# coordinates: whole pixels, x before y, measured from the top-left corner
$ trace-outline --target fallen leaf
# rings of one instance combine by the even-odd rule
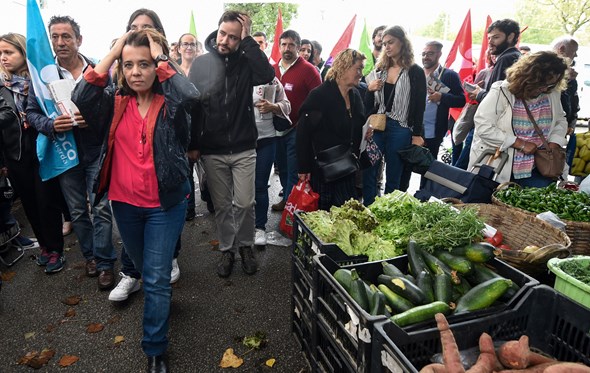
[[[0,276],[3,282],[9,282],[13,279],[17,272],[11,271],[7,272],[4,272],[0,273]]]
[[[112,317],[108,320],[107,319],[107,324],[114,324],[120,321],[121,320],[121,316],[120,315],[116,315]]]
[[[79,296],[72,296],[68,297],[64,300],[62,302],[67,305],[71,306],[79,304],[81,300],[81,297]]]
[[[39,360],[43,362],[43,364],[45,364],[55,355],[55,351],[50,349],[43,349],[40,354],[39,356]]]
[[[48,363],[51,358],[55,355],[55,350],[43,349],[40,354],[38,351],[33,351],[28,353],[17,361],[17,364],[22,365],[26,365],[31,367],[35,369],[39,369]]]
[[[91,323],[93,324],[89,324],[86,331],[89,333],[96,333],[101,331],[104,329],[104,325],[100,323]]]
[[[27,339],[33,338],[35,336],[35,332],[27,332],[29,333],[25,333],[24,338]]]
[[[119,344],[125,340],[124,336],[116,336],[114,339],[114,343],[117,344]]]
[[[66,355],[62,356],[58,363],[60,367],[67,367],[72,365],[78,361],[79,359],[79,357],[72,355]]]
[[[234,350],[231,348],[229,348],[225,351],[219,366],[222,368],[230,368],[228,367],[236,368],[240,367],[243,363],[243,359],[238,357],[234,354]]]
[[[76,312],[74,308],[71,307],[69,308],[68,309],[64,315],[66,317],[72,317],[76,315]]]
[[[245,336],[242,342],[245,346],[251,349],[259,349],[265,346],[267,341],[265,332],[258,331],[252,336]]]
[[[25,356],[22,356],[17,362],[17,364],[22,365],[27,365],[29,361],[30,361],[38,356],[38,351],[30,351],[32,352],[28,352]]]
[[[272,368],[274,365],[276,361],[274,358],[269,358],[271,359],[266,360],[265,364],[267,364],[265,365]]]
[[[48,324],[45,329],[47,333],[51,333],[54,329],[55,331],[56,326],[52,324]]]
[[[212,247],[213,246],[217,247],[219,244],[219,240],[213,240],[209,241],[209,243]]]

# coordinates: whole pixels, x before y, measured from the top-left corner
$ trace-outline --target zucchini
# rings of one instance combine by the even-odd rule
[[[416,276],[423,271],[430,272],[430,271],[422,255],[422,251],[414,240],[410,240],[408,245],[407,252],[408,264],[410,273],[414,276]]]
[[[438,313],[449,314],[451,310],[447,303],[439,301],[435,301],[425,305],[417,306],[409,310],[392,316],[390,320],[397,325],[401,327],[417,323],[428,320],[434,320],[434,315]]]
[[[391,290],[397,294],[405,298],[411,302],[415,305],[418,305],[426,303],[426,297],[419,287],[405,277],[404,276],[398,277],[393,277],[385,275],[378,275],[378,282],[387,286]]]
[[[372,305],[371,307],[370,314],[374,316],[377,315],[381,315],[385,314],[385,305],[386,301],[385,296],[381,291],[375,291],[372,296]]]
[[[458,275],[461,280],[460,284],[454,285],[453,284],[453,289],[457,291],[460,295],[463,295],[469,291],[472,287],[471,285],[466,278],[460,275]]]
[[[425,296],[427,304],[435,301],[434,296],[433,281],[432,277],[429,272],[425,271],[421,271],[416,278],[416,285],[421,289]]]
[[[434,297],[435,301],[441,301],[447,304],[451,302],[452,298],[452,286],[450,276],[443,272],[435,275],[433,289],[434,287]]]
[[[483,263],[487,262],[493,258],[501,253],[501,251],[491,244],[487,242],[481,242],[479,243],[474,243],[464,246],[456,247],[451,249],[450,253],[454,255],[464,256],[472,262],[477,263]]]
[[[456,284],[460,283],[460,279],[457,276],[457,272],[449,267],[449,266],[433,255],[427,252],[423,251],[422,255],[428,267],[434,275],[441,273],[447,274],[450,278],[452,283]]]
[[[394,265],[385,261],[382,262],[383,268],[383,274],[391,276],[402,276],[404,275],[402,271]]]
[[[479,284],[494,278],[505,278],[486,265],[477,263],[474,263],[474,269],[467,277],[470,282],[474,284]],[[501,299],[506,300],[510,299],[520,290],[520,286],[513,281],[509,290],[503,295]]]
[[[351,284],[352,282],[351,271],[346,269],[339,269],[334,272],[333,276],[340,285],[349,293],[350,293]]]
[[[385,284],[378,285],[378,289],[385,295],[387,303],[389,304],[394,314],[395,313],[400,313],[408,310],[415,307],[410,301],[399,295],[390,290]]]
[[[461,256],[454,255],[447,251],[441,250],[436,252],[435,256],[452,269],[462,274],[466,274],[472,271],[473,267],[472,262],[465,257]]]
[[[454,311],[456,313],[466,312],[478,310],[486,308],[492,305],[497,300],[510,288],[512,281],[504,278],[493,278],[474,287],[470,290],[458,300],[456,307]]]
[[[369,296],[367,292],[368,285],[364,281],[358,277],[358,274],[355,269],[351,269],[351,276],[352,280],[349,294],[353,299],[361,308],[367,312],[371,311]]]

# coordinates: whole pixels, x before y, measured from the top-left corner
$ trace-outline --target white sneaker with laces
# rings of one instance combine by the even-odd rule
[[[139,279],[134,278],[126,275],[124,273],[120,272],[121,279],[117,286],[110,292],[108,300],[113,301],[123,301],[127,299],[131,293],[137,292],[141,287]]]
[[[255,232],[255,243],[254,241],[255,246],[264,246],[267,244],[267,240],[266,233],[264,230],[260,229],[257,228]]]
[[[180,276],[180,270],[178,264],[177,258],[174,258],[172,262],[171,278],[170,283],[172,284],[178,281]]]

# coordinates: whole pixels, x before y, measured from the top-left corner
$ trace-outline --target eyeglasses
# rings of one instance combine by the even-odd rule
[[[434,57],[436,54],[436,52],[429,51],[431,52],[422,52],[422,57]]]
[[[184,42],[179,45],[184,48],[189,48],[189,47],[194,49],[194,47],[195,49],[197,44],[196,43],[192,43]]]

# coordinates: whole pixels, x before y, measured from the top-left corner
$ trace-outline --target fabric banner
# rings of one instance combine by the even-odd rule
[[[48,117],[55,118],[59,115],[47,87],[48,83],[60,79],[46,31],[44,23],[36,0],[27,0],[27,62],[33,87],[39,104]],[[40,164],[40,176],[43,182],[57,176],[78,164],[79,160],[75,141],[72,130],[56,134],[53,140],[40,133],[37,139],[37,154]]]
[[[485,26],[482,40],[480,54],[478,62],[477,61],[476,73],[480,73],[479,72],[487,67],[486,63],[487,63],[486,55],[488,48],[487,30],[490,25],[491,25],[492,21],[491,17],[488,15],[486,19],[486,26]]]
[[[193,11],[191,9],[191,14],[189,26],[189,33],[190,33],[196,37],[197,37],[196,26],[195,22],[194,17]]]
[[[281,54],[279,49],[280,43],[280,37],[283,32],[282,16],[280,8],[278,10],[278,14],[274,37],[273,44],[269,61],[271,65],[275,65],[279,62],[281,58]]]
[[[358,50],[366,56],[365,65],[363,71],[363,77],[373,70],[374,66],[373,57],[372,59],[371,39],[367,30],[366,20],[365,18],[363,30],[361,35],[359,48]]]
[[[331,52],[328,59],[325,64],[325,66],[332,66],[333,61],[340,52],[345,49],[348,48],[351,42],[352,36],[354,29],[356,21],[356,13],[350,22],[337,42]]]

